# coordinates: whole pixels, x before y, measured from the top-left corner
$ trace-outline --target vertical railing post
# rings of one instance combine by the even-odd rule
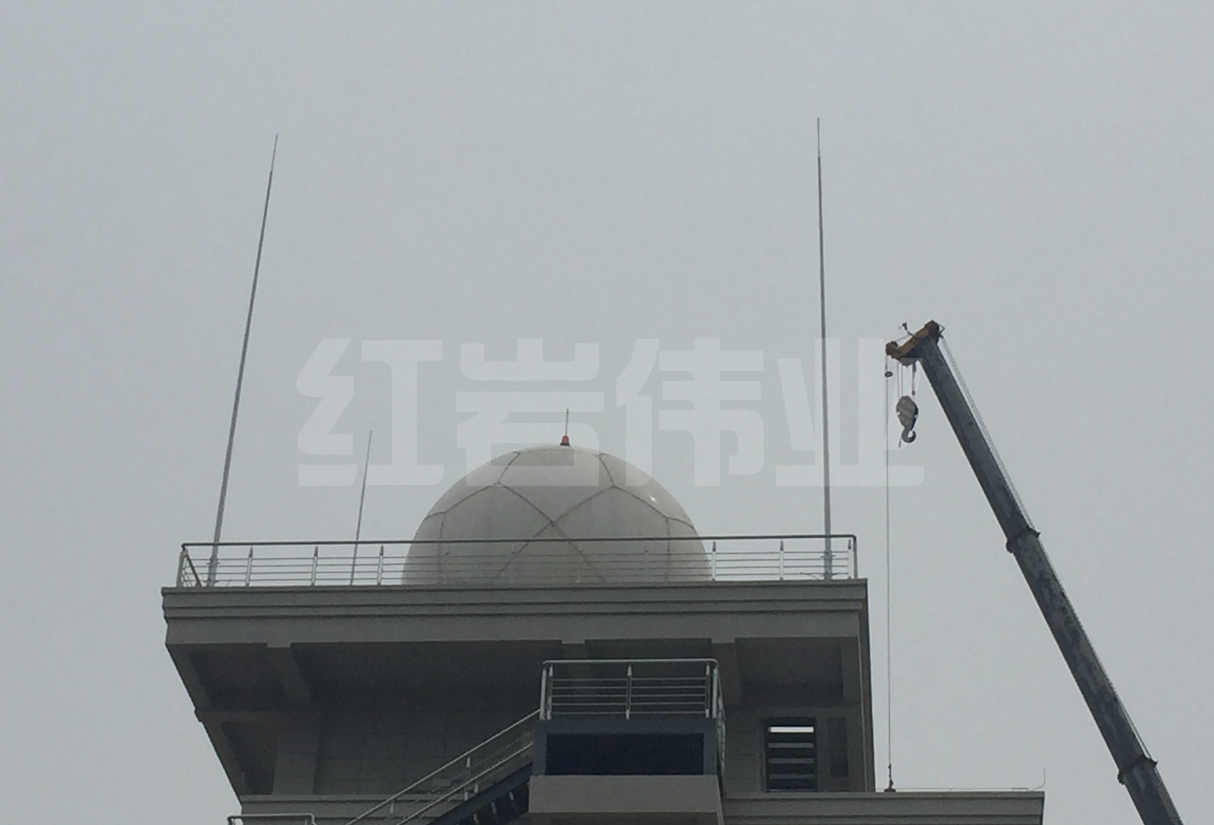
[[[548,682],[547,691],[547,695],[546,718],[551,720],[553,715],[555,672],[555,665],[550,665],[548,670],[547,677]]]
[[[254,549],[251,545],[249,548],[246,565],[245,578],[245,586],[248,587],[251,583],[251,576],[253,564]]]
[[[546,709],[547,707],[548,682],[551,665],[546,665],[543,671],[541,681],[540,712],[540,716],[541,720],[547,720],[547,715]]]
[[[186,548],[183,547],[179,556],[179,562],[177,574],[176,585],[177,589],[183,587],[184,577],[184,572],[186,564],[187,552]]]
[[[726,734],[724,699],[721,687],[720,676],[720,667],[719,662],[713,669],[713,691],[714,695],[713,706],[713,713],[715,718],[717,734],[717,768],[719,775],[723,777],[725,772],[725,756]]]
[[[784,577],[784,558],[785,552],[784,541],[780,539],[778,554],[778,580],[783,581]]]
[[[710,560],[711,578],[716,581],[717,575],[717,543],[714,539],[712,543],[710,555]]]
[[[376,581],[377,586],[382,584],[384,562],[384,545],[381,544],[379,551]]]
[[[632,685],[632,664],[627,665],[626,678],[625,705],[625,720],[630,719],[631,711]]]
[[[319,545],[314,546],[314,552],[311,569],[310,582],[311,586],[315,586],[317,578],[319,553]]]

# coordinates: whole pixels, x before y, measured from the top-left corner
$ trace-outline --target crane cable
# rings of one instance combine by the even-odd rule
[[[885,563],[886,635],[887,728],[887,767],[888,779],[887,792],[895,791],[892,770],[892,670],[891,569],[890,466],[890,378],[894,376],[888,356],[886,362],[884,388],[885,400],[884,445]],[[901,384],[901,374],[899,370],[898,380]]]

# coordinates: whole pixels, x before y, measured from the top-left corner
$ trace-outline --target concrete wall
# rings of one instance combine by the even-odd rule
[[[819,792],[865,791],[870,789],[863,769],[864,743],[861,724],[863,715],[859,706],[821,705],[754,706],[735,708],[729,714],[727,730],[725,793],[731,796],[762,793],[765,787],[764,768],[764,732],[766,720],[774,718],[803,717],[815,718],[817,725],[818,786]],[[831,769],[843,767],[837,750],[846,743],[846,772]]]
[[[532,712],[539,699],[531,690],[508,686],[501,690],[451,688],[439,693],[417,693],[403,697],[408,703],[405,707],[328,706],[284,711],[277,735],[277,752],[274,764],[273,793],[277,795],[388,795],[403,788]]]
[[[478,709],[431,706],[402,711],[350,710],[336,709],[325,713],[319,745],[314,791],[319,794],[391,794],[403,788],[505,728],[529,711],[506,707]]]

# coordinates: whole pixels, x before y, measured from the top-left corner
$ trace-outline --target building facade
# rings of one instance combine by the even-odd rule
[[[674,498],[653,480],[608,454],[557,445],[509,453],[468,475],[439,499],[410,542],[184,546],[176,585],[163,590],[168,649],[242,807],[232,822],[502,824],[507,822],[804,825],[1026,825],[1042,822],[1043,796],[1035,791],[911,793],[876,790],[873,746],[867,583],[855,575],[854,536],[700,536]]]

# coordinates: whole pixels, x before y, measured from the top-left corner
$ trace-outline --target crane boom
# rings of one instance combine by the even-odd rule
[[[1181,820],[1153,760],[1148,754],[1078,618],[1011,483],[964,387],[940,346],[942,327],[932,320],[905,342],[887,344],[886,354],[904,364],[920,363],[1007,539],[1007,548],[1014,556],[1118,768],[1118,780],[1125,786],[1144,825],[1181,825]]]

